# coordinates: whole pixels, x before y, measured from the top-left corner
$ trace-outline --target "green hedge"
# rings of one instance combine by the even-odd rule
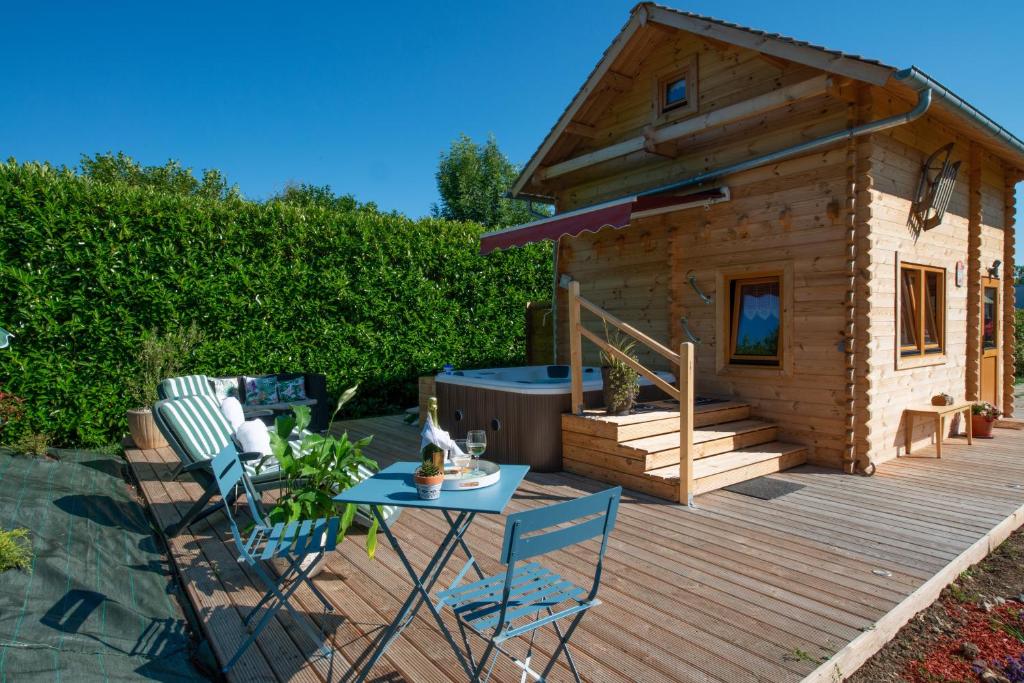
[[[551,281],[550,248],[542,245],[480,257],[478,250],[479,225],[432,219],[413,220],[368,206],[310,205],[209,198],[163,191],[122,182],[99,182],[60,168],[11,162],[0,164],[0,324],[17,335],[11,347],[0,353],[0,383],[26,400],[26,417],[5,428],[4,440],[26,430],[51,432],[59,444],[97,444],[119,438],[126,430],[124,411],[131,406],[123,388],[133,371],[134,356],[142,331],[196,323],[205,335],[193,371],[216,375],[309,370],[326,374],[332,393],[359,381],[362,388],[347,415],[374,414],[403,408],[415,402],[415,378],[450,362],[462,367],[513,364],[524,360],[525,302],[549,296]]]
[[[1015,374],[1019,381],[1024,381],[1024,309],[1017,309],[1015,312],[1015,339],[1014,343],[1015,353]]]

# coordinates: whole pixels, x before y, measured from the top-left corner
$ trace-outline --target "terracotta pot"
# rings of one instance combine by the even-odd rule
[[[140,449],[151,449],[168,447],[168,443],[164,438],[157,427],[154,418],[150,409],[133,409],[126,412],[130,435],[136,447]]]
[[[972,436],[975,438],[993,438],[992,431],[996,419],[989,418],[981,415],[972,415]]]
[[[421,476],[418,472],[414,476],[414,482],[420,499],[427,500],[435,500],[439,498],[442,484],[444,480],[444,476],[443,472],[437,475],[428,477]]]

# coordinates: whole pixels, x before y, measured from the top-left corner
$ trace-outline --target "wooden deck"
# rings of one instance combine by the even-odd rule
[[[803,489],[769,502],[720,490],[699,497],[693,510],[627,491],[606,559],[601,605],[585,618],[574,640],[577,662],[588,681],[835,681],[849,674],[966,567],[978,561],[1024,521],[1024,431],[998,429],[994,441],[947,441],[940,461],[929,448],[883,466],[870,478],[805,466],[772,476],[804,485]],[[285,616],[277,619],[232,672],[232,681],[343,680],[349,663],[359,659],[410,589],[408,579],[390,548],[383,542],[374,561],[367,560],[358,537],[332,556],[317,583],[337,606],[333,614],[323,618],[312,595],[299,593],[299,601],[328,632],[337,654],[332,665],[306,657],[314,648]],[[223,661],[242,637],[240,613],[261,594],[229,548],[222,517],[214,516],[214,527],[202,522],[169,543],[174,562],[217,656]],[[421,614],[377,666],[371,681],[459,681],[461,672],[438,630]],[[168,450],[128,452],[127,456],[160,525],[175,521],[198,491],[194,484],[167,481],[176,457]],[[376,435],[369,453],[383,463],[408,458],[417,448],[417,431],[394,416],[341,423],[353,436]],[[605,485],[575,474],[530,474],[510,507],[513,512],[602,489]],[[422,564],[441,535],[443,522],[435,515],[406,510],[395,528],[413,562]],[[487,570],[496,570],[503,519],[480,516],[468,540]],[[551,555],[555,570],[572,577],[584,565],[584,550]],[[496,680],[519,680],[513,668],[500,660]],[[560,665],[553,680],[569,680],[568,670]],[[536,645],[550,652],[552,637],[544,636]]]

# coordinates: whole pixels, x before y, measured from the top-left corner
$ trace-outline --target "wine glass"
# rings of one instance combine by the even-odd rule
[[[483,430],[471,430],[467,432],[467,439],[468,449],[473,461],[474,469],[477,464],[479,459],[486,450],[486,432]]]
[[[460,476],[466,473],[472,461],[469,452],[469,447],[467,439],[455,439],[454,442],[457,448],[462,452],[461,456],[458,452],[452,451],[451,456],[452,462],[459,469]]]

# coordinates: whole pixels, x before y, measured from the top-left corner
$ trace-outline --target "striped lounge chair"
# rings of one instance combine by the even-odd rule
[[[157,392],[160,399],[182,398],[188,396],[208,396],[215,399],[215,394],[209,378],[205,375],[190,375],[164,379],[157,385]]]
[[[187,395],[179,398],[169,398],[158,401],[153,408],[154,419],[159,429],[181,462],[175,477],[188,473],[203,486],[205,493],[183,516],[181,520],[165,529],[165,534],[170,538],[192,524],[222,509],[225,504],[224,500],[209,504],[217,492],[217,485],[212,475],[211,464],[213,458],[224,451],[233,451],[237,453],[255,490],[260,492],[283,487],[276,459],[265,460],[261,453],[241,453],[234,442],[232,428],[221,412],[215,399],[208,395]],[[373,515],[368,507],[357,510],[356,519],[364,525],[369,525]],[[388,507],[382,511],[389,524],[397,517],[397,509]],[[360,465],[359,475],[365,479],[374,473]],[[262,468],[256,465],[263,459]]]

